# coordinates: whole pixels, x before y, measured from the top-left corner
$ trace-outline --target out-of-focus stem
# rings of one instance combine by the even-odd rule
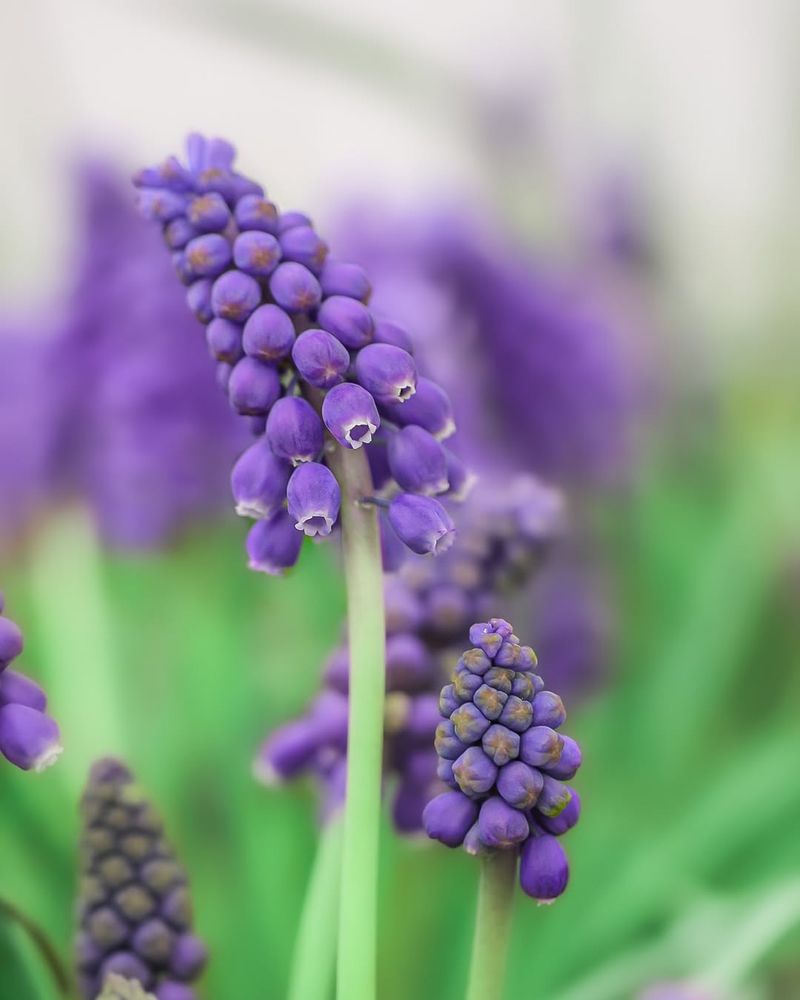
[[[287,1000],[328,1000],[333,985],[336,949],[336,930],[340,900],[343,816],[338,814],[327,823],[321,834],[316,856],[307,887],[293,955]]]
[[[502,1000],[514,897],[517,856],[516,850],[500,850],[481,857],[481,870],[467,1000]]]
[[[364,449],[352,450],[336,445],[327,459],[341,486],[342,539],[348,608],[347,613],[350,666],[347,790],[345,806],[337,978],[338,1000],[371,1000],[375,995],[378,852],[380,819],[385,669],[385,623],[382,566],[377,509],[359,502],[373,494],[372,478]]]
[[[59,993],[64,997],[70,997],[70,978],[55,947],[40,926],[30,919],[15,906],[0,897],[0,913],[17,925],[26,933],[38,952],[53,978]]]

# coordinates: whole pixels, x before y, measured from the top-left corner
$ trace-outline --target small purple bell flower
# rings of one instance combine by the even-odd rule
[[[448,490],[447,462],[444,450],[440,444],[429,432],[418,426],[408,426],[392,434],[388,440],[388,459],[392,475],[401,489],[407,492],[428,496],[444,493]]]
[[[45,693],[39,685],[23,674],[13,669],[4,669],[0,675],[0,706],[7,704],[20,704],[41,712],[45,711],[47,707],[47,698]]]
[[[311,537],[318,535],[324,536],[329,535],[338,517],[340,505],[340,490],[337,480],[327,466],[314,462],[308,462],[297,467],[290,477],[286,492],[289,514],[294,519],[296,528]]]
[[[299,557],[303,535],[295,529],[294,521],[285,511],[279,510],[270,519],[257,521],[248,533],[246,545],[250,569],[272,575],[281,575],[288,569],[295,565]]]
[[[257,278],[262,278],[271,275],[278,265],[282,257],[281,246],[276,238],[268,233],[256,230],[250,230],[239,234],[236,238],[233,247],[233,259],[236,267],[247,274]]]
[[[22,653],[24,645],[24,640],[22,632],[16,623],[5,617],[0,617],[0,670]]]
[[[326,427],[341,445],[354,449],[370,443],[374,434],[380,425],[380,420],[373,397],[362,387],[353,383],[343,383],[333,387],[325,396],[322,406],[322,415]]]
[[[348,349],[357,350],[367,345],[373,338],[373,319],[367,307],[360,301],[341,295],[327,297],[320,307],[317,316],[318,325],[338,338]]]
[[[390,345],[403,350],[409,354],[413,355],[413,343],[409,334],[400,324],[388,319],[376,319],[374,326],[374,343]]]
[[[242,328],[232,321],[216,317],[206,327],[206,339],[211,357],[215,360],[234,365],[243,356],[242,337]]]
[[[417,372],[414,360],[410,354],[401,348],[385,343],[372,343],[362,348],[355,357],[355,374],[360,384],[372,394],[378,404],[389,405],[407,402],[416,392]]]
[[[456,429],[450,401],[445,391],[433,381],[423,377],[418,377],[416,385],[416,391],[413,396],[402,403],[397,403],[386,407],[386,415],[393,422],[403,426],[415,424],[430,432],[436,439],[441,441],[452,435]]]
[[[407,546],[414,552],[421,555],[430,554],[442,554],[455,542],[455,528],[451,518],[441,503],[432,497],[418,496],[407,493],[403,493],[392,500],[389,509],[389,520],[396,533]]]
[[[216,316],[242,323],[246,320],[259,304],[261,300],[261,291],[257,281],[250,276],[237,271],[229,271],[222,275],[214,282],[211,294],[211,302],[213,311]]]
[[[569,877],[569,865],[566,854],[558,839],[551,835],[546,834],[531,836],[522,847],[519,876],[521,887],[525,893],[540,902],[551,902],[565,891]]]
[[[0,707],[0,753],[13,764],[23,770],[41,771],[54,764],[62,751],[59,728],[55,721],[41,711],[24,704],[8,703]]]
[[[247,355],[236,363],[230,375],[227,386],[229,401],[237,413],[255,416],[267,414],[279,398],[281,391],[281,384],[276,368]]]
[[[292,261],[288,261],[279,265],[270,278],[270,291],[276,303],[290,313],[306,313],[316,308],[321,300],[321,289],[317,280],[310,270],[303,265]]]
[[[219,276],[229,266],[231,259],[231,250],[229,241],[223,236],[213,233],[196,237],[189,242],[185,250],[185,260],[195,277],[213,278]]]
[[[328,246],[317,234],[312,227],[304,225],[289,228],[280,234],[280,246],[285,260],[296,262],[303,265],[317,275],[321,269],[328,253]]]
[[[288,356],[295,341],[295,331],[291,320],[285,312],[273,304],[265,304],[258,307],[250,316],[243,327],[242,344],[245,353],[252,357],[267,361],[278,361]]]
[[[482,803],[478,820],[480,839],[484,845],[491,848],[504,849],[512,847],[525,841],[530,831],[528,820],[523,812],[511,806],[499,796],[492,796]]]
[[[449,847],[457,847],[462,844],[467,833],[478,817],[478,805],[460,791],[447,791],[432,799],[425,808],[423,814],[423,823],[428,836],[441,842]]]
[[[365,271],[359,265],[332,260],[327,258],[318,276],[324,297],[339,296],[344,296],[359,300],[365,303],[369,300],[371,292],[371,284]]]
[[[302,333],[296,340],[292,349],[292,359],[301,379],[318,388],[330,389],[342,382],[350,366],[350,357],[348,351],[336,337],[326,331],[318,329],[311,329]]]
[[[223,197],[215,192],[209,192],[193,199],[189,202],[186,212],[188,220],[195,228],[203,232],[210,232],[223,233],[231,219],[231,213]]]
[[[242,453],[233,468],[231,475],[231,487],[237,515],[260,519],[268,518],[281,508],[285,499],[286,489],[291,472],[291,466],[287,461],[274,455],[265,437],[261,438]]]
[[[262,196],[254,194],[246,194],[237,201],[234,213],[235,221],[241,231],[257,230],[274,235],[278,230],[278,214],[275,205]]]
[[[287,396],[277,401],[271,409],[266,423],[266,437],[275,455],[288,461],[294,465],[315,460],[322,450],[324,433],[322,423],[314,408],[306,400],[299,397]]]
[[[193,282],[187,289],[186,296],[186,302],[189,309],[200,323],[208,323],[214,318],[214,311],[212,305],[212,283],[210,279],[201,279]]]
[[[278,231],[282,234],[293,228],[300,226],[309,227],[314,227],[310,217],[304,213],[299,211],[288,211],[280,214],[278,221]]]

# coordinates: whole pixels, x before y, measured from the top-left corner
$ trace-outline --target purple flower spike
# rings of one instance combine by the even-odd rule
[[[435,383],[423,377],[418,377],[414,395],[403,403],[396,403],[385,410],[391,421],[403,426],[414,424],[418,425],[429,431],[438,440],[444,440],[453,434],[456,428],[450,401],[445,391]]]
[[[232,321],[219,318],[215,318],[208,325],[206,331],[206,338],[210,354],[215,360],[234,365],[243,355],[242,338],[242,328]]]
[[[369,310],[359,301],[345,296],[335,295],[326,299],[319,308],[317,319],[319,326],[336,336],[348,349],[357,350],[365,346],[372,340],[374,323]]]
[[[189,242],[185,250],[185,259],[192,273],[197,277],[216,277],[226,270],[231,260],[231,249],[228,240],[223,236],[213,233],[196,237]]]
[[[317,280],[308,268],[296,262],[288,261],[279,265],[270,279],[270,291],[276,303],[282,308],[291,313],[306,313],[316,308],[321,300],[321,289]]]
[[[457,847],[461,845],[467,832],[478,818],[478,805],[460,791],[448,791],[439,795],[428,803],[423,813],[423,823],[428,836],[441,842],[449,847]]]
[[[231,213],[223,197],[215,192],[210,192],[193,199],[189,204],[187,210],[188,221],[197,229],[203,232],[223,232],[231,219]]]
[[[258,305],[261,299],[261,290],[256,280],[250,276],[236,271],[229,271],[217,278],[213,285],[211,296],[211,303],[215,315],[241,323],[245,321]]]
[[[280,234],[280,244],[284,259],[302,264],[317,275],[321,269],[328,253],[328,246],[310,226],[304,225],[289,228]]]
[[[280,397],[281,387],[279,376],[275,368],[252,357],[244,357],[234,366],[228,381],[228,394],[231,405],[239,414],[262,415],[267,413]]]
[[[569,864],[563,848],[556,837],[549,835],[539,835],[528,838],[522,849],[519,874],[520,884],[525,894],[541,902],[551,902],[565,891],[569,877]]]
[[[413,354],[413,343],[407,331],[399,324],[387,319],[376,319],[374,329],[374,342],[381,344],[391,345],[403,350],[409,354]]]
[[[301,334],[297,339],[292,350],[292,359],[302,379],[317,388],[330,389],[342,382],[350,365],[349,353],[339,340],[325,330],[311,329]]]
[[[320,274],[319,279],[323,294],[327,297],[337,295],[349,297],[366,303],[369,299],[371,292],[371,285],[365,270],[358,265],[326,259]]]
[[[507,849],[523,842],[529,835],[529,823],[523,812],[511,806],[498,796],[492,796],[481,804],[478,822],[481,842],[487,847],[499,849]]]
[[[41,712],[45,711],[47,707],[47,696],[41,687],[23,674],[13,669],[6,669],[0,675],[0,706],[7,704],[16,704],[23,705]]]
[[[426,496],[432,496],[447,491],[448,487],[446,455],[441,445],[429,432],[418,426],[409,426],[391,435],[388,441],[388,456],[390,469],[394,478],[402,490]]]
[[[259,519],[270,518],[283,504],[291,469],[288,462],[275,456],[265,438],[261,438],[248,448],[239,458],[233,468],[231,475],[231,487],[238,515]]]
[[[22,653],[24,643],[23,634],[17,625],[8,618],[0,617],[0,670]]]
[[[273,273],[282,257],[281,247],[276,238],[268,233],[256,230],[243,232],[237,236],[233,246],[233,257],[236,267],[248,274],[257,278],[266,277]]]
[[[403,493],[392,500],[389,509],[389,519],[398,536],[412,551],[420,555],[444,553],[451,546],[455,539],[455,527],[445,508],[435,498]]]
[[[365,346],[357,355],[355,362],[355,372],[358,380],[373,396],[378,404],[385,405],[404,403],[410,399],[416,391],[417,373],[415,362],[411,355],[401,348],[385,343],[376,343]]]
[[[278,233],[278,214],[275,205],[262,196],[254,194],[246,194],[237,201],[234,214],[237,225],[241,231],[256,230],[272,234]]]
[[[285,511],[279,510],[270,519],[258,521],[248,532],[246,547],[249,559],[248,565],[250,569],[270,575],[281,575],[288,569],[295,565],[299,557],[303,535],[296,530],[292,519]]]
[[[305,400],[299,397],[284,397],[273,406],[267,419],[266,436],[273,451],[278,457],[286,459],[294,465],[315,460],[322,450],[324,433],[322,423],[314,408]]]
[[[60,734],[57,724],[48,716],[42,712],[23,704],[11,703],[0,706],[0,752],[13,764],[23,770],[41,771],[54,764],[62,750],[59,742]]]
[[[310,462],[299,466],[292,474],[287,487],[288,514],[295,520],[295,527],[310,537],[318,535],[324,536],[329,535],[338,516],[340,504],[340,491],[339,486],[332,472],[324,465],[314,462]]]
[[[354,449],[370,443],[374,434],[380,425],[380,420],[374,400],[370,394],[360,386],[352,383],[343,383],[332,388],[325,396],[322,406],[323,419],[327,428],[341,445]]]
[[[266,304],[257,308],[245,323],[242,341],[244,351],[249,356],[268,361],[280,361],[289,354],[295,341],[294,326],[285,312],[272,304]]]

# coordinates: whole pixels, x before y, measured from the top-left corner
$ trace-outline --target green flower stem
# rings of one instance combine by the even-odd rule
[[[15,906],[7,900],[0,898],[0,915],[4,916],[23,930],[27,935],[42,959],[53,979],[59,994],[67,999],[70,995],[70,979],[65,967],[56,949],[47,935],[40,926],[30,919]]]
[[[329,454],[329,463],[339,482],[342,495],[341,515],[343,551],[348,608],[347,615],[350,664],[349,681],[349,716],[347,770],[347,792],[345,805],[337,980],[337,994],[340,1000],[371,1000],[375,997],[378,851],[379,839],[384,702],[385,648],[385,618],[383,598],[383,579],[377,509],[359,502],[374,491],[365,449],[352,450],[336,445]]]
[[[467,1000],[502,1000],[503,989],[515,891],[517,854],[516,850],[501,850],[481,857],[481,871]]]
[[[328,823],[321,833],[316,856],[307,887],[293,955],[287,1000],[329,1000],[333,981],[336,947],[335,929],[337,924],[340,897],[343,823],[341,814],[337,814]]]

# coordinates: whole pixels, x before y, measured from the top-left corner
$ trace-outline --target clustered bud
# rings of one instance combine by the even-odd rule
[[[439,497],[459,498],[464,482],[464,468],[440,443],[456,430],[448,397],[437,384],[419,375],[407,332],[391,321],[375,317],[368,307],[371,285],[359,266],[334,260],[307,216],[296,212],[281,213],[259,185],[233,170],[234,148],[226,141],[189,136],[186,167],[174,157],[135,176],[141,214],[160,224],[192,312],[205,325],[209,350],[217,365],[217,377],[234,410],[250,419],[258,439],[235,464],[231,479],[236,511],[258,519],[246,544],[251,568],[276,575],[297,561],[302,536],[328,536],[338,521],[340,488],[325,466],[325,432],[345,449],[367,448],[371,466],[388,472],[381,482],[382,532],[397,547],[403,544],[419,555],[446,551],[454,539],[454,525]]]
[[[22,632],[14,622],[3,615],[4,601],[0,593],[0,753],[11,763],[23,770],[41,771],[54,764],[61,752],[59,726],[46,712],[47,698],[40,686],[23,674],[11,668],[10,664],[21,654],[24,644]]]
[[[392,816],[399,833],[421,832],[423,808],[443,786],[437,777],[437,757],[432,745],[439,718],[438,704],[440,687],[458,653],[452,651],[472,621],[498,599],[499,591],[510,582],[521,582],[533,573],[562,525],[561,495],[528,476],[510,480],[502,491],[484,497],[478,489],[460,511],[458,546],[437,560],[408,559],[398,573],[385,577],[384,594],[386,609],[386,690],[383,761],[385,774],[392,779]],[[305,773],[318,777],[323,787],[323,816],[329,816],[342,799],[346,766],[349,656],[346,644],[331,654],[324,671],[322,690],[302,716],[272,731],[259,750],[254,769],[257,778],[269,785],[290,781]]]
[[[111,972],[105,979],[102,992],[98,995],[97,1000],[156,1000],[153,994],[145,992],[138,980],[130,980]]]
[[[565,782],[573,778],[581,763],[581,749],[573,739],[557,732],[567,716],[558,694],[545,690],[541,677],[533,671],[537,660],[531,647],[522,645],[507,620],[493,618],[473,625],[468,632],[472,647],[462,654],[448,684],[442,689],[438,705],[442,719],[436,729],[435,746],[439,758],[438,777],[451,787],[427,804],[422,818],[428,835],[450,847],[463,846],[468,853],[477,854],[499,850],[520,851],[520,885],[527,894],[541,902],[550,902],[564,892],[570,872],[566,855],[557,838],[571,828],[579,818],[580,802],[576,792]]]
[[[82,800],[81,872],[78,892],[76,958],[81,995],[88,1000],[94,1000],[112,973],[125,979],[134,980],[160,1000],[198,1000],[191,983],[200,975],[207,957],[205,946],[191,931],[192,916],[186,874],[165,839],[162,822],[124,764],[108,757],[93,764]]]

